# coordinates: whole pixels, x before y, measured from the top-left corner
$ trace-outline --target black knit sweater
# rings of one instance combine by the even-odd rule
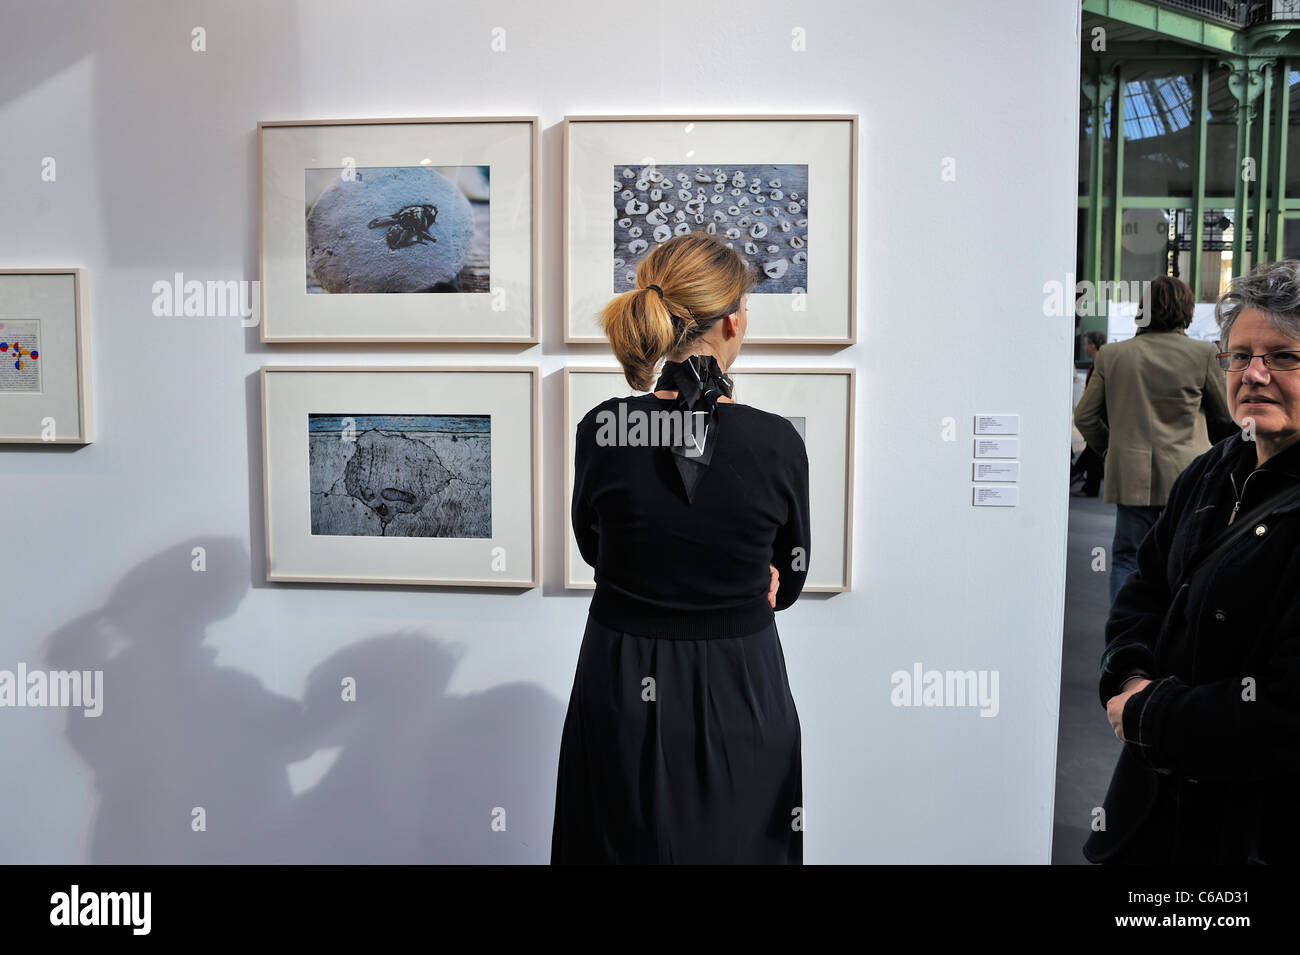
[[[656,446],[603,445],[597,440],[603,412],[619,416],[619,403],[627,403],[626,413],[671,410],[674,400],[646,395],[609,399],[589,411],[576,430],[572,523],[582,557],[595,568],[596,589],[590,607],[591,616],[612,629],[640,635],[685,639],[739,637],[763,629],[774,619],[768,599],[771,564],[780,572],[776,609],[785,609],[796,601],[806,581],[810,546],[808,463],[804,441],[786,418],[741,404],[719,402],[719,444],[690,504],[668,447]]]

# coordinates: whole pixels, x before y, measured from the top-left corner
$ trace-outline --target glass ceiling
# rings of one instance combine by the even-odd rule
[[[1193,121],[1193,95],[1188,76],[1169,76],[1134,80],[1124,83],[1124,134],[1127,141],[1165,135],[1187,128]]]

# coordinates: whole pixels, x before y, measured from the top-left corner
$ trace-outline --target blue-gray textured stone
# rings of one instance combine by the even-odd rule
[[[470,203],[456,186],[432,168],[418,167],[360,168],[357,180],[339,179],[321,193],[307,217],[307,264],[324,290],[335,293],[391,293],[428,291],[438,284],[453,282],[467,262],[474,233],[474,221]],[[389,225],[370,227],[370,222],[392,216],[403,208],[427,204],[437,206],[436,218],[428,230],[435,242],[410,233],[396,249],[388,241]]]

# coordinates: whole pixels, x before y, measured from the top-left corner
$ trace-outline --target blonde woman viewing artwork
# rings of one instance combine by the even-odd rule
[[[808,462],[802,439],[787,419],[734,401],[729,372],[747,331],[747,298],[756,278],[736,251],[708,234],[689,233],[661,243],[637,267],[635,288],[616,296],[601,312],[603,328],[632,388],[651,394],[606,400],[588,412],[577,427],[572,521],[582,557],[595,568],[595,584],[561,741],[551,859],[553,863],[802,863],[802,776],[800,723],[790,688],[774,613],[794,604],[805,584],[810,550]]]

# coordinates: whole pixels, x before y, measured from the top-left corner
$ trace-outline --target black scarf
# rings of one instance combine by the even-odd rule
[[[722,396],[731,397],[731,389],[713,355],[692,355],[682,362],[667,361],[653,390],[677,391],[674,410],[683,416],[682,443],[670,446],[671,455],[681,476],[688,503],[692,503],[695,490],[710,462],[718,437],[717,399]]]

